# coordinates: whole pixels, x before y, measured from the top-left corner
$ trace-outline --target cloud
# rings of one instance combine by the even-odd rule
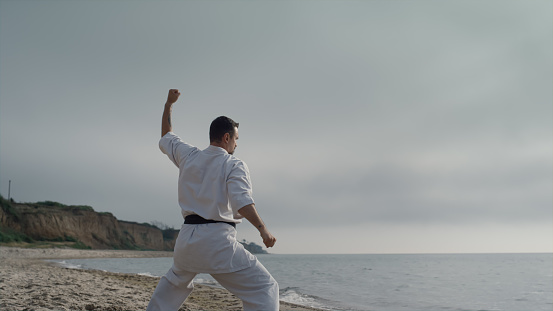
[[[131,6],[102,3],[2,3],[0,35],[1,87],[1,188],[12,178],[14,198],[24,201],[54,200],[69,204],[88,204],[101,211],[111,211],[120,219],[139,221],[160,220],[176,227],[181,223],[176,198],[176,170],[158,150],[159,124],[167,89],[177,87],[184,93],[173,111],[174,131],[189,143],[205,148],[209,124],[217,115],[228,115],[241,123],[237,156],[247,162],[252,174],[255,197],[263,217],[280,228],[317,228],[330,225],[357,226],[381,224],[402,226],[471,226],[488,222],[537,223],[551,222],[552,120],[553,53],[550,2],[491,1],[480,3],[428,1],[406,2],[361,1],[323,2],[233,2],[142,3]]]
[[[286,223],[291,226],[300,224],[363,223],[378,222],[403,223],[476,223],[487,221],[503,221],[511,223],[523,221],[538,221],[552,217],[550,190],[553,185],[550,176],[552,169],[549,156],[551,152],[549,144],[521,145],[519,150],[506,146],[481,146],[477,145],[461,146],[457,149],[407,150],[400,154],[387,156],[385,152],[361,166],[355,157],[348,161],[354,151],[346,150],[327,157],[321,156],[327,161],[313,160],[328,163],[319,167],[319,171],[306,175],[294,173],[295,169],[283,167],[279,172],[278,166],[270,176],[264,176],[263,180],[278,179],[270,183],[257,183],[258,201],[267,206],[267,213],[272,217],[282,214],[293,215]],[[301,162],[296,165],[300,167],[305,163]]]

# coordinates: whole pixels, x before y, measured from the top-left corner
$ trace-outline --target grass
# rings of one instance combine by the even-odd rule
[[[1,246],[15,247],[26,248],[40,248],[38,249],[47,248],[64,248],[87,249],[91,249],[91,247],[86,245],[81,242],[64,242],[42,241],[35,241],[30,243],[24,242],[20,242],[0,243]]]
[[[15,231],[9,228],[0,228],[0,243],[19,243],[21,242],[30,243],[34,242],[34,240],[26,235],[20,232]]]
[[[73,248],[80,249],[91,249],[91,247],[86,245],[80,241],[75,242],[71,247]]]
[[[18,221],[20,220],[20,216],[19,214],[12,205],[12,203],[8,200],[4,198],[4,197],[0,195],[0,205],[3,211],[7,214],[13,217]]]
[[[86,249],[91,249],[91,247],[79,241],[75,242],[69,242],[65,241],[61,242],[51,241],[34,241],[32,242],[12,242],[6,243],[0,242],[0,246],[16,247],[25,248],[65,248]]]
[[[31,238],[23,233],[14,230],[9,228],[0,227],[0,245],[17,247],[30,248],[40,248],[63,247],[67,247],[79,249],[91,249],[91,247],[87,245],[75,238],[67,235],[63,238],[60,237],[53,239],[35,240]]]
[[[94,211],[94,210],[91,206],[85,205],[66,205],[58,202],[52,201],[39,201],[41,202],[31,203],[31,204],[35,205],[52,207],[67,210],[76,210],[74,209],[85,211]]]

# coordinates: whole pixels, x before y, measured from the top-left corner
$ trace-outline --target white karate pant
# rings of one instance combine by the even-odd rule
[[[230,292],[242,300],[244,311],[257,310],[268,310],[272,311],[279,310],[279,291],[278,284],[270,274],[260,262],[256,260],[256,264],[248,268],[230,273],[211,274],[213,278],[217,281]],[[194,272],[180,271],[177,276],[172,268],[162,277],[155,290],[146,311],[163,311],[178,310],[183,303],[193,290],[193,280],[196,275]]]

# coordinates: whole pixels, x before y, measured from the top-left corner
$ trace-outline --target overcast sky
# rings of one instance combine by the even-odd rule
[[[183,93],[173,110],[173,131],[186,141],[203,149],[208,146],[208,126],[215,117],[225,114],[240,123],[240,141],[235,155],[249,165],[257,208],[277,240],[273,253],[434,253],[457,252],[553,252],[553,1],[540,1],[166,1],[0,1],[0,194],[8,197],[8,181],[12,180],[11,196],[18,202],[55,201],[67,204],[90,205],[97,211],[112,212],[118,219],[139,222],[159,221],[179,229],[182,222],[176,193],[177,169],[158,149],[161,116],[168,89],[177,88]],[[239,237],[261,244],[261,240],[249,222],[238,226]]]

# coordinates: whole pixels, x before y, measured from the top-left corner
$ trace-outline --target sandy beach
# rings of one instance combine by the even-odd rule
[[[106,258],[127,258],[172,257],[172,252],[142,251],[60,249],[55,248],[41,249],[30,249],[10,247],[0,247],[0,310],[104,310],[108,311],[123,310],[145,310],[159,278],[155,277],[90,270],[70,269],[61,267],[47,261],[47,259]],[[226,290],[207,286],[195,285],[194,291],[179,310],[242,310],[241,301]],[[281,302],[281,310],[316,310],[311,308]]]

